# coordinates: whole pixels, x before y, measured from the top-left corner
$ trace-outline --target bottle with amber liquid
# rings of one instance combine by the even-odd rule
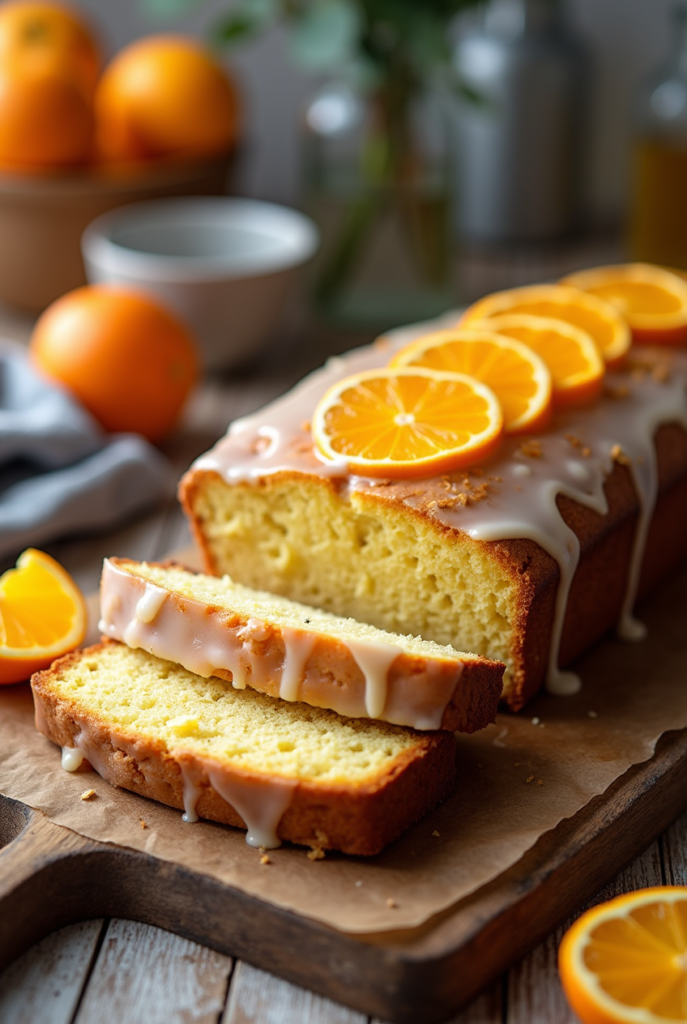
[[[630,226],[630,243],[633,259],[687,269],[687,3],[682,3],[673,10],[674,27],[671,35],[673,50],[669,63],[644,86],[638,98],[635,121],[635,144]]]

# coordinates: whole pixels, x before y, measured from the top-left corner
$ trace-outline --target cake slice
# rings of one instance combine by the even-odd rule
[[[32,678],[37,729],[67,752],[62,763],[72,771],[84,758],[107,782],[183,810],[188,822],[200,817],[248,829],[247,842],[252,846],[270,848],[285,840],[319,849],[334,849],[357,855],[374,855],[450,792],[455,774],[455,735],[446,731],[422,733],[364,719],[345,719],[329,711],[275,699],[251,689],[238,690],[219,677],[203,678],[165,660],[113,641],[106,641],[62,658]]]
[[[424,730],[442,728],[473,733],[495,720],[502,687],[503,664],[410,636],[394,635],[352,619],[345,619],[290,600],[235,584],[228,576],[218,578],[195,573],[173,564],[152,564],[111,557],[104,562],[101,584],[101,631],[109,637],[177,663],[202,676],[218,675],[239,690],[247,686],[286,701],[300,701],[354,718],[367,717]]]

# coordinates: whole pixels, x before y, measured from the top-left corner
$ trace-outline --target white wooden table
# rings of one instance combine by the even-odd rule
[[[217,1024],[379,1024],[358,1013],[282,981],[269,974],[159,929],[125,920],[94,920],[67,927],[48,936],[0,975],[0,1024]],[[262,363],[243,373],[209,381],[198,392],[179,431],[165,446],[180,473],[225,430],[227,423],[278,394],[333,352],[363,341],[310,328],[300,336],[275,347]],[[544,941],[453,1020],[462,1024],[566,1024],[575,1020],[562,995],[556,968],[556,953],[562,929]],[[47,548],[70,570],[86,593],[96,589],[102,557],[113,554],[152,561],[189,542],[187,527],[175,501],[109,534],[65,539]],[[463,273],[469,299],[492,288],[557,276],[578,266],[617,257],[614,245],[580,242],[543,253],[475,254],[464,260]],[[687,818],[686,814],[597,896],[597,901],[639,887],[664,884],[687,884]],[[26,340],[31,320],[0,308],[0,334]]]

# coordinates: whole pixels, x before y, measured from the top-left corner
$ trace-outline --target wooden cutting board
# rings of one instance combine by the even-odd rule
[[[663,736],[653,758],[631,769],[572,818],[545,834],[517,864],[419,929],[378,935],[352,936],[261,901],[227,885],[145,853],[85,839],[19,803],[0,796],[0,969],[53,929],[88,918],[121,917],[153,924],[250,962],[295,983],[377,1017],[403,1024],[426,1024],[446,1018],[566,918],[640,852],[687,807],[687,729]]]

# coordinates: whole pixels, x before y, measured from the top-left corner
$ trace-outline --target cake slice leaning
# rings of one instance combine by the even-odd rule
[[[68,752],[62,763],[73,771],[84,758],[107,782],[185,811],[187,822],[200,817],[248,829],[247,843],[268,849],[286,840],[320,849],[334,849],[357,855],[374,855],[450,793],[455,773],[455,735],[446,731],[422,733],[368,720],[342,718],[329,711],[274,699],[251,689],[238,690],[219,677],[203,678],[171,663],[113,641],[107,641],[63,657],[32,678],[37,729]]]
[[[104,561],[101,585],[101,631],[107,636],[179,664],[202,676],[219,675],[240,690],[246,686],[286,701],[298,701],[355,718],[367,717],[424,730],[441,728],[474,733],[495,720],[502,687],[503,664],[417,638],[389,633],[353,619],[347,619],[280,597],[233,583],[229,577],[218,578],[195,573],[173,564],[154,564],[115,558]]]

